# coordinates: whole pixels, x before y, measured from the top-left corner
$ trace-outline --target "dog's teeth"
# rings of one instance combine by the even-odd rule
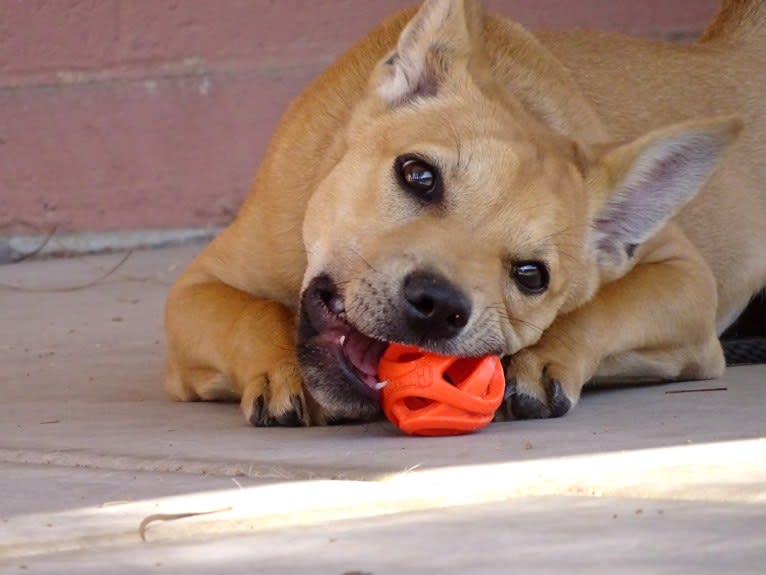
[[[375,384],[374,388],[379,391],[380,390],[387,386],[389,382],[387,381],[382,381]]]
[[[342,347],[344,345],[346,338],[345,334],[339,337],[339,343]]]
[[[330,301],[329,306],[332,311],[336,314],[340,314],[344,312],[345,308],[343,302],[339,297],[335,297]]]

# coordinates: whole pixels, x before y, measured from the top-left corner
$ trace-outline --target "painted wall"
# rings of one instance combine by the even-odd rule
[[[50,229],[65,231],[209,226],[227,223],[246,193],[273,128],[289,100],[335,56],[391,12],[412,3],[399,0],[0,0],[0,235]],[[487,5],[532,27],[593,27],[668,38],[688,37],[702,29],[716,11],[717,0],[487,0]]]

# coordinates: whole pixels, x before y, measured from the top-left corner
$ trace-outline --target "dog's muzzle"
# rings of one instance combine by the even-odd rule
[[[303,292],[298,333],[298,357],[306,389],[323,408],[330,419],[341,420],[370,419],[380,414],[380,391],[387,382],[381,382],[377,372],[378,364],[390,341],[437,351],[461,334],[471,317],[471,302],[465,294],[440,275],[426,271],[416,271],[404,276],[395,298],[381,304],[386,311],[369,312],[377,316],[375,337],[361,331],[347,319],[344,301],[334,281],[325,274],[314,278]]]

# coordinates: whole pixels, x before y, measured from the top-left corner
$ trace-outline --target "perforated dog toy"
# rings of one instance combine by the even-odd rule
[[[382,408],[387,418],[407,434],[429,436],[458,435],[477,431],[490,423],[503,398],[505,383],[505,378],[499,357],[457,358],[432,354],[414,347],[390,344],[378,365],[378,376],[389,383],[381,391]]]

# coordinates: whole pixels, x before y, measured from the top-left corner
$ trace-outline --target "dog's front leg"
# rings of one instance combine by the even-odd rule
[[[212,278],[197,278],[193,269],[183,275],[170,292],[167,303],[165,319],[168,344],[168,357],[165,386],[171,397],[182,401],[239,399],[246,419],[255,426],[287,425],[307,425],[322,420],[317,408],[304,394],[295,351],[295,335],[294,314],[280,303],[257,298]]]
[[[625,276],[603,286],[592,300],[571,312],[557,318],[535,345],[521,350],[511,358],[507,374],[508,386],[507,412],[518,418],[541,418],[562,416],[572,409],[579,399],[582,386],[596,374],[651,377],[662,380],[711,378],[720,376],[724,368],[724,358],[715,330],[716,294],[714,279],[707,265],[688,242],[676,236],[670,243],[655,242],[656,248],[644,251],[641,261]]]

